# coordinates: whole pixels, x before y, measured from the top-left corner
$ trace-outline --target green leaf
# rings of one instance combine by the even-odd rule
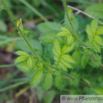
[[[79,76],[76,72],[72,72],[69,74],[73,77],[75,77],[75,79],[70,82],[70,86],[71,85],[78,87],[79,83]]]
[[[97,35],[101,35],[102,34],[103,36],[103,26],[99,27],[96,33]]]
[[[76,62],[77,63],[73,64],[74,69],[75,67],[79,66],[81,59],[80,51],[77,50],[73,52],[72,56],[73,58]]]
[[[96,52],[100,53],[101,51],[100,47],[97,43],[93,42],[92,45],[93,43],[93,50]]]
[[[52,43],[56,34],[54,33],[48,33],[43,35],[40,37],[40,41],[41,40],[46,43]]]
[[[26,61],[22,61],[24,62],[21,62],[17,64],[16,63],[17,68],[23,72],[30,72],[30,67],[29,69],[28,65]]]
[[[97,35],[96,35],[94,39],[97,44],[101,46],[103,46],[103,41],[101,37]]]
[[[15,63],[18,63],[23,61],[27,59],[29,57],[25,56],[22,56],[18,57],[15,61]]]
[[[30,56],[27,60],[27,63],[30,69],[34,68],[33,67],[33,61],[31,57]]]
[[[78,22],[74,15],[73,14],[71,15],[72,17],[71,21],[76,32],[78,29]],[[72,29],[69,21],[66,14],[65,13],[64,23],[66,27],[68,27],[72,32]]]
[[[47,90],[51,88],[53,81],[53,77],[51,73],[47,73],[44,80],[44,89]]]
[[[69,29],[65,28],[66,27],[61,27],[61,29],[62,31],[57,34],[57,36],[61,36],[72,35]]]
[[[56,38],[54,41],[54,48],[56,52],[60,55],[61,53],[61,47],[59,42]]]
[[[5,23],[4,22],[0,20],[0,31],[2,32],[6,32],[7,31],[7,27]]]
[[[92,30],[91,29],[89,25],[86,26],[86,31],[88,35],[89,40],[92,40],[93,36]]]
[[[95,35],[98,25],[98,19],[94,19],[91,24],[91,28],[94,35]]]
[[[34,39],[28,39],[28,40],[31,45],[34,50],[35,48],[35,50],[37,54],[41,54],[42,52],[42,46],[40,42]],[[25,41],[21,40],[18,40],[16,44],[17,46],[17,47],[26,52],[29,52],[30,54],[31,51],[27,44],[26,45]]]
[[[92,60],[88,63],[93,67],[96,68],[100,67],[102,58],[101,57],[100,55],[96,54],[95,55],[96,60],[94,60],[96,61]]]
[[[67,62],[72,63],[76,63],[73,58],[69,55],[68,54],[64,54],[64,56],[63,54],[61,58]]]
[[[68,35],[68,32],[60,32],[56,35],[59,36],[64,36]]]
[[[65,82],[66,82],[64,78],[60,76],[56,76],[58,77],[55,77],[55,85],[59,90],[63,90],[65,87]]]
[[[59,63],[59,65],[61,68],[63,70],[67,72],[68,71],[66,66],[61,63]]]
[[[44,98],[44,103],[52,103],[56,95],[56,91],[55,91],[51,90],[53,91],[48,91]]]
[[[20,56],[28,56],[30,55],[23,51],[18,51],[14,53]]]
[[[68,34],[70,34],[71,36],[71,34],[70,30],[64,27],[59,28],[64,32],[68,32]]]
[[[43,70],[41,70],[37,72],[33,77],[30,83],[31,88],[35,88],[41,81],[43,76]]]
[[[103,95],[103,88],[97,87],[98,88],[94,88],[93,91],[98,95]]]
[[[61,58],[60,62],[67,67],[71,69],[72,69],[74,68],[70,65],[72,64],[70,64],[62,59]]]
[[[86,55],[83,55],[81,59],[81,66],[84,68],[86,65],[89,59],[90,58]]]
[[[86,8],[85,12],[93,16],[94,17],[103,18],[103,4],[95,4]]]
[[[71,45],[74,41],[74,39],[72,35],[69,35],[67,38],[67,45]]]
[[[58,57],[59,57],[59,55],[54,48],[52,50],[54,55]]]
[[[56,33],[60,31],[60,28],[62,25],[58,23],[54,22],[44,22],[46,23],[42,23],[37,26],[38,28],[41,32],[42,33],[55,32],[56,32]]]
[[[74,49],[75,45],[75,43],[74,43],[70,46],[64,45],[62,49],[62,53],[65,54],[63,53],[68,53],[72,51]]]

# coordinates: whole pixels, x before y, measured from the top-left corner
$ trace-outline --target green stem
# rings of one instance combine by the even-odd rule
[[[15,64],[8,64],[4,65],[0,65],[0,68],[11,67],[15,66]]]
[[[18,29],[18,30],[22,36],[24,40],[27,44],[34,55],[34,57],[35,55],[38,60],[39,60],[39,59],[38,55],[37,55],[32,47],[25,36],[25,34],[23,34],[23,33],[20,29],[16,24],[16,21],[14,17],[9,9],[3,0],[2,1],[2,2],[6,9],[11,18],[15,24],[15,25]]]
[[[33,54],[37,59],[38,62],[39,58],[38,56],[30,44],[26,36],[24,36],[26,35],[21,32],[21,34],[24,40],[32,52]],[[20,31],[21,31],[19,28],[17,29]]]
[[[14,23],[16,22],[14,17],[9,9],[3,0],[1,0],[7,11]]]
[[[77,36],[72,23],[67,11],[68,11],[67,4],[66,5],[66,0],[63,0],[63,4],[66,12],[67,17],[70,23],[73,33],[73,34],[78,41],[85,47],[87,47],[86,44],[83,43],[78,37],[79,36]]]

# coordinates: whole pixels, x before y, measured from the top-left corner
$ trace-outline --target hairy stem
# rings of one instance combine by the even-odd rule
[[[66,0],[63,0],[63,3],[66,14],[71,26],[73,33],[74,37],[85,47],[87,47],[86,44],[83,43],[77,36],[72,23],[67,11],[68,11],[67,4],[66,5]]]
[[[24,40],[32,52],[33,54],[37,59],[38,62],[39,58],[38,56],[30,44],[26,36],[24,36],[26,35],[21,32],[21,34]],[[21,31],[19,27],[18,29],[20,31]]]

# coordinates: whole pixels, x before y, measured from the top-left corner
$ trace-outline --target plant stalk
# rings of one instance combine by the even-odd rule
[[[66,5],[66,0],[63,0],[63,3],[66,14],[71,26],[73,33],[74,37],[85,47],[87,47],[86,44],[83,43],[77,36],[72,23],[67,11],[68,11],[67,4]]]
[[[14,64],[7,64],[3,65],[0,65],[0,68],[12,67],[16,65]]]

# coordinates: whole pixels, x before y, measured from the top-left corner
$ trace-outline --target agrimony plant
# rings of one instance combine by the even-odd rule
[[[87,25],[86,29],[87,35],[86,39],[83,41],[79,38],[77,34],[78,28],[78,22],[71,10],[67,8],[66,2],[67,1],[63,0],[63,4],[65,9],[65,18],[64,25],[54,22],[45,21],[45,22],[40,24],[37,26],[40,31],[42,34],[39,38],[42,42],[43,48],[44,46],[42,57],[41,55],[37,55],[36,51],[33,49],[27,38],[27,34],[24,29],[22,25],[22,20],[15,20],[15,19],[3,0],[2,1],[2,3],[5,7],[15,24],[18,29],[20,36],[22,36],[24,40],[30,49],[32,53],[33,54],[29,54],[24,51],[18,51],[15,53],[19,56],[18,57],[15,61],[15,65],[17,66],[20,71],[27,73],[30,77],[30,82],[31,88],[35,87],[43,81],[43,85],[45,90],[46,90],[50,89],[54,84],[59,90],[63,90],[68,84],[69,82],[69,85],[79,86],[79,84],[81,84],[89,88],[92,88],[92,84],[89,84],[89,81],[85,78],[82,79],[86,82],[86,84],[81,81],[82,77],[81,76],[83,72],[78,72],[84,69],[86,69],[87,66],[93,68],[99,68],[99,67],[103,68],[102,63],[102,58],[100,54],[101,52],[101,48],[103,45],[103,41],[102,37],[103,31],[103,26],[99,26],[98,23],[98,19],[96,18],[92,21],[90,25]],[[72,80],[68,82],[67,81],[68,79]],[[97,91],[97,88],[96,90],[93,91]]]

